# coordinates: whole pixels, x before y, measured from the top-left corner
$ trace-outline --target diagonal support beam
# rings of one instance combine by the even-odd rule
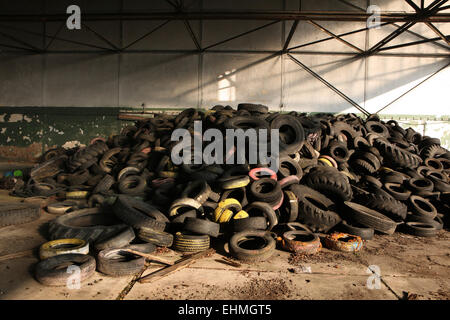
[[[287,56],[295,63],[301,67],[310,74],[314,77],[320,81],[333,91],[340,96],[349,103],[360,111],[367,116],[371,115],[370,114],[370,113],[338,89],[315,72],[309,68],[297,59],[290,54],[288,52]]]
[[[6,33],[0,31],[0,35],[4,36],[4,37],[9,39],[15,42],[25,46],[29,48],[28,51],[38,52],[42,51],[40,49],[27,43],[26,42],[19,39],[13,36]]]
[[[427,7],[423,10],[420,10],[417,14],[417,19],[414,21],[404,23],[401,27],[393,32],[376,44],[366,52],[370,55],[379,51],[379,49],[397,37],[405,31],[415,25],[420,18],[432,16],[439,8],[449,0],[435,0]]]
[[[184,19],[183,22],[190,36],[196,47],[199,52],[202,52],[202,49],[200,44],[198,41],[188,20]],[[174,11],[182,13],[183,11],[184,4],[182,0],[178,1],[176,0],[176,3],[175,3],[170,0],[165,0],[176,10]]]
[[[51,38],[49,42],[45,48],[45,51],[47,51],[53,42],[55,38],[56,37],[57,37],[60,32],[65,25],[65,22],[63,22],[55,33],[53,37]]]
[[[113,48],[114,50],[119,51],[120,49],[110,41],[100,34],[86,24],[84,23],[82,23],[82,27],[83,26],[89,31],[95,35],[95,36],[103,41]]]
[[[415,22],[406,22],[398,29],[393,32],[380,41],[367,51],[367,54],[370,55],[377,52],[385,45],[397,37],[405,31],[415,25]]]
[[[400,48],[405,47],[417,45],[427,43],[433,42],[441,40],[440,36],[436,38],[433,38],[424,40],[416,41],[402,44],[390,46],[388,47],[384,47],[379,50],[379,52],[384,51]],[[450,36],[448,36],[447,35],[446,40],[450,40]],[[449,56],[450,58],[450,55]]]
[[[203,51],[205,51],[212,48],[222,44],[233,40],[251,33],[262,29],[274,24],[280,22],[280,20],[276,20],[258,27],[242,33],[229,38],[203,48]]]
[[[420,9],[422,8],[420,8],[411,0],[404,0],[417,12],[423,11]]]
[[[121,51],[125,51],[127,49],[131,46],[142,40],[158,30],[164,26],[168,23],[170,22],[170,20],[166,20],[166,21],[160,24],[142,36],[135,40],[130,43],[121,49]]]
[[[7,25],[0,25],[1,28],[5,28],[7,29],[19,31],[30,34],[35,35],[40,37],[44,36],[44,37],[57,40],[75,44],[89,47],[104,50],[111,51],[111,49],[109,48],[102,47],[81,42],[62,38],[55,36],[40,33],[27,30]]]
[[[346,45],[355,50],[361,53],[363,53],[365,52],[361,49],[357,47],[333,33],[322,26],[318,24],[311,20],[308,21],[308,22],[319,29],[326,33],[332,37]]]
[[[385,109],[403,97],[415,89],[428,80],[433,77],[440,72],[450,66],[450,62],[447,63],[447,64],[436,71],[429,76],[425,79],[401,95],[397,98],[392,101],[385,106],[378,110],[376,113],[377,114]]]
[[[431,23],[427,22],[425,24],[434,32],[443,40],[450,46],[450,42],[446,36],[440,32],[440,30]]]
[[[295,20],[292,25],[289,33],[285,41],[282,51],[285,52],[288,47],[293,36],[299,23],[299,20]]]
[[[188,20],[184,20],[184,23],[188,32],[196,47],[199,52],[203,51],[202,50],[201,46],[196,37]]]
[[[335,38],[333,37],[330,37],[326,38],[314,41],[304,44],[293,47],[286,49],[289,51],[304,47],[327,41],[332,40]],[[363,28],[348,32],[340,34],[337,36],[341,37],[369,30],[369,29],[370,28],[366,27],[364,28]],[[384,26],[391,23],[386,22],[384,23],[382,23],[381,26]]]

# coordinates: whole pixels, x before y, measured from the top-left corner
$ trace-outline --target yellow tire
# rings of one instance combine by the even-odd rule
[[[80,239],[73,238],[71,239],[60,239],[47,242],[41,245],[39,252],[40,258],[42,260],[58,255],[65,254],[89,254],[89,243],[84,240]]]

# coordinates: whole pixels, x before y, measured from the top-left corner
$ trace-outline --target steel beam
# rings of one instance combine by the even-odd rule
[[[113,51],[112,49],[98,46],[77,41],[61,38],[54,35],[55,36],[40,33],[23,29],[6,25],[0,25],[0,28],[4,28],[19,31],[30,34],[35,35],[40,37],[43,36],[47,38],[53,39],[66,42],[80,45],[103,50]]]
[[[441,33],[439,29],[435,27],[432,23],[426,22],[425,24],[434,32],[443,40],[450,46],[450,42],[448,38],[448,37]]]
[[[326,33],[332,37],[346,45],[355,50],[361,53],[363,53],[365,52],[361,49],[355,46],[349,42],[336,35],[322,26],[318,24],[313,21],[309,20],[308,22],[319,29],[320,30]]]
[[[426,43],[433,42],[441,40],[443,40],[439,37],[435,38],[433,38],[424,40],[416,41],[402,44],[386,47],[384,47],[378,50],[381,51],[379,52],[383,51],[401,48],[411,46],[418,45]],[[450,38],[450,36],[448,36],[447,35],[446,40],[447,42]]]
[[[83,21],[133,20],[303,20],[326,21],[357,21],[366,22],[371,14],[360,12],[326,11],[277,11],[255,12],[156,12],[139,13],[135,12],[113,13],[83,13]],[[411,21],[422,22],[450,22],[450,13],[445,13],[434,14],[433,16],[426,16],[418,17],[416,13],[380,12],[380,18],[381,22],[407,22]],[[0,21],[35,21],[39,22],[48,21],[66,21],[68,15],[62,14],[0,14]],[[435,4],[430,10],[437,7]]]
[[[302,63],[297,59],[290,54],[288,52],[287,56],[295,63],[301,67],[310,74],[318,80],[320,81],[333,91],[340,96],[349,103],[360,111],[367,116],[371,114],[370,113],[346,95],[341,91],[335,87],[330,83],[323,78],[318,74],[312,70]]]
[[[269,26],[279,22],[280,21],[275,21],[268,23],[261,26],[247,31],[231,37],[213,44],[203,48],[203,51],[205,51],[222,44],[238,38],[254,32],[265,28]]]
[[[95,35],[96,37],[100,39],[106,43],[110,46],[115,50],[117,51],[120,49],[110,41],[100,34],[86,24],[84,23],[82,23],[82,27],[83,26],[89,31]]]
[[[202,50],[201,46],[196,37],[188,20],[184,20],[184,23],[189,34],[196,47],[199,52],[203,51]]]
[[[283,51],[284,53],[287,49],[294,34],[298,25],[299,21],[297,20],[295,20],[292,25],[289,33],[287,37],[283,46]]]
[[[365,53],[368,55],[370,55],[378,51],[382,47],[397,37],[401,34],[406,30],[410,28],[418,22],[421,18],[433,16],[439,7],[449,1],[447,0],[435,0],[428,6],[424,10],[420,10],[420,11],[416,13],[417,19],[413,21],[405,23],[398,29],[393,32],[376,44]]]
[[[304,47],[327,41],[332,40],[335,38],[333,37],[330,37],[326,38],[314,41],[304,44],[289,48],[288,47],[288,51]],[[364,28],[363,28],[348,32],[337,35],[338,36],[340,37],[358,33],[361,32],[369,30],[369,29],[370,28],[366,27]],[[381,26],[388,25],[386,24],[391,24],[386,22],[386,23],[381,24]]]
[[[160,24],[142,36],[137,39],[133,41],[124,47],[120,50],[123,51],[127,49],[131,46],[142,40],[158,30],[164,26],[168,23],[170,22],[170,20],[166,20],[166,21]]]
[[[24,45],[30,49],[27,50],[31,51],[36,52],[41,52],[42,50],[36,47],[31,45],[26,42],[19,39],[13,36],[6,33],[0,31],[0,35],[13,41],[20,44]]]

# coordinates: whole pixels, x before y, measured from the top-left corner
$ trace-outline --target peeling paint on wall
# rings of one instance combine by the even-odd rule
[[[29,160],[38,157],[44,152],[50,148],[63,145],[69,140],[68,147],[73,147],[80,144],[87,145],[93,137],[101,136],[106,138],[111,135],[118,134],[122,128],[129,123],[117,119],[119,109],[115,108],[83,108],[82,111],[78,108],[44,107],[0,107],[1,112],[0,117],[0,149],[1,147],[0,156],[10,159],[19,159],[19,157]],[[27,155],[27,151],[9,151],[9,147],[28,148],[34,145],[32,155]],[[39,145],[40,150],[36,155],[35,142]]]

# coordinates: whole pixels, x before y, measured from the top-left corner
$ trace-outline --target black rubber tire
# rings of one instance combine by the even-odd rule
[[[232,231],[235,232],[239,232],[247,230],[267,230],[268,226],[268,223],[266,218],[261,216],[255,216],[257,217],[252,217],[240,219],[232,219]]]
[[[373,239],[374,233],[374,229],[360,226],[356,226],[355,227],[356,223],[351,224],[346,222],[344,219],[338,226],[338,229],[342,232],[361,237],[364,240],[369,240]]]
[[[434,186],[433,182],[429,179],[423,178],[413,178],[408,181],[408,187],[414,194],[418,194],[423,192],[426,191],[433,191],[434,187]]]
[[[73,265],[80,268],[80,283],[90,278],[95,273],[96,265],[96,261],[92,256],[81,254],[63,254],[61,255],[54,256],[41,261],[36,265],[35,274],[36,279],[42,284],[48,286],[67,286],[69,280],[72,275],[69,271],[68,266]]]
[[[271,233],[264,231],[252,230],[249,230],[236,233],[230,238],[229,243],[229,249],[230,253],[233,257],[237,259],[248,263],[265,261],[272,257],[275,252],[276,243]],[[254,240],[255,238],[262,240],[263,246],[259,248],[255,249],[250,249],[242,248],[241,246],[243,242],[250,241]]]
[[[196,181],[190,182],[186,188],[182,192],[180,197],[184,197],[191,198],[197,201],[201,204],[203,204],[209,197],[211,193],[211,189],[207,182],[202,180],[198,180]]]
[[[407,222],[405,225],[405,231],[413,235],[423,237],[436,237],[439,231],[434,225],[428,223],[422,222]]]
[[[192,253],[206,250],[210,248],[210,237],[207,235],[201,235],[191,234],[187,232],[177,232],[174,236],[174,242],[172,248],[177,251],[184,252],[188,252]]]
[[[250,190],[253,199],[254,198],[257,201],[265,202],[271,204],[273,208],[273,206],[280,202],[282,196],[282,192],[281,187],[277,181],[270,178],[262,178],[251,183]]]
[[[410,197],[411,193],[411,191],[407,190],[402,184],[392,183],[385,183],[383,187],[393,198],[399,201],[405,201]]]
[[[429,200],[419,196],[415,195],[414,195],[409,198],[409,199],[408,203],[410,207],[411,212],[416,215],[426,218],[433,219],[437,216],[437,210],[436,208]]]
[[[339,164],[346,163],[349,159],[351,154],[350,154],[348,149],[346,145],[343,143],[338,142],[340,141],[334,141],[330,143],[329,144],[327,148],[327,153]]]
[[[75,173],[68,175],[66,180],[68,181],[70,185],[79,185],[83,184],[90,178],[90,174],[88,170],[86,169],[75,172]]]
[[[344,203],[349,210],[346,214],[350,221],[354,221],[362,225],[373,229],[382,233],[389,234],[393,234],[397,227],[397,223],[386,216],[376,211],[356,203],[346,201]]]
[[[114,277],[133,275],[141,271],[145,265],[145,257],[138,256],[123,250],[126,249],[130,249],[144,253],[153,253],[156,249],[155,245],[151,244],[140,244],[138,245],[131,245],[117,249],[107,249],[100,252],[97,257],[97,270],[107,275]]]
[[[143,177],[134,175],[130,175],[120,180],[118,187],[118,188],[121,193],[131,195],[136,195],[143,194],[147,186],[146,180]]]
[[[449,151],[439,145],[435,144],[433,144],[423,148],[420,153],[420,154],[423,159],[432,158],[437,158],[448,152]]]
[[[88,209],[83,209],[64,214],[49,223],[49,228],[50,240],[76,238],[92,243],[106,239],[116,234],[121,230],[123,230],[126,226],[109,214],[101,212],[100,208],[92,208]]]
[[[251,113],[259,113],[264,114],[268,113],[268,109],[269,110],[267,106],[260,104],[242,103],[240,104],[238,104],[237,108],[238,112],[240,110],[245,110]]]
[[[427,178],[433,182],[434,186],[434,191],[441,192],[441,193],[450,192],[450,185],[447,180],[445,174],[440,172],[435,172],[431,171],[427,173]],[[440,177],[438,179],[437,175],[438,176]]]
[[[365,126],[368,132],[377,134],[386,138],[388,138],[390,135],[388,128],[385,125],[378,121],[367,121],[365,124]]]
[[[374,143],[375,147],[379,150],[385,161],[388,165],[392,165],[400,167],[411,168],[415,169],[421,164],[422,160],[419,156],[400,148],[392,144],[385,140],[381,139],[375,139]]]
[[[375,167],[370,163],[367,161],[363,159],[356,159],[351,162],[351,163],[356,173],[363,174],[363,175],[372,174],[376,172],[377,171]]]
[[[264,216],[267,220],[269,225],[267,229],[267,230],[271,231],[274,226],[278,224],[278,219],[276,214],[272,207],[268,204],[263,202],[254,202],[244,208],[245,211],[252,217],[254,211],[258,211],[258,215],[256,216]]]
[[[105,200],[105,198],[103,195],[99,194],[94,194],[90,196],[87,203],[90,208],[96,207],[97,205],[102,206]]]
[[[243,188],[239,188],[227,190],[222,193],[218,202],[223,201],[229,198],[231,198],[235,199],[239,201],[242,207],[244,207],[248,205],[247,191],[245,187],[241,187]]]
[[[250,182],[250,177],[247,175],[241,175],[237,176],[224,176],[221,178],[217,180],[217,183],[220,188],[224,190],[228,190],[233,189],[240,188],[249,184]]]
[[[305,141],[305,131],[301,123],[294,117],[290,115],[282,114],[273,119],[270,125],[270,129],[278,129],[281,135],[282,131],[283,133],[282,127],[288,127],[293,135],[291,138],[289,143],[286,142],[279,138],[279,155],[286,155],[293,154],[299,151],[302,147]]]
[[[407,213],[407,206],[403,203],[395,199],[390,195],[386,192],[379,192],[375,193],[374,192],[366,194],[362,194],[358,197],[357,202],[372,209],[380,212],[395,220],[405,220]]]
[[[385,183],[395,183],[402,184],[406,179],[405,175],[399,172],[395,171],[391,172],[389,172],[382,174],[382,182]]]
[[[92,193],[104,193],[111,189],[111,188],[115,182],[115,179],[110,175],[106,174],[98,183],[95,187]]]
[[[257,131],[260,129],[265,129],[269,131],[270,128],[268,123],[265,120],[257,118],[250,116],[236,116],[231,118],[230,118],[225,121],[224,126],[229,129],[233,129],[235,130],[239,129],[243,129],[244,131],[250,128],[254,129]]]
[[[0,204],[0,227],[22,224],[34,221],[40,218],[41,213],[41,209],[39,205],[12,203],[7,204]]]
[[[298,177],[300,179],[302,179],[303,175],[303,171],[301,167],[298,162],[293,159],[289,156],[285,157],[280,158],[279,163],[279,169],[278,174],[279,180],[280,180],[289,176],[294,175]]]
[[[107,238],[100,241],[95,242],[94,246],[97,251],[105,250],[106,249],[121,248],[128,245],[135,239],[135,235],[134,231],[131,227],[127,226],[121,230],[116,234],[112,235],[112,236]]]
[[[187,217],[184,221],[183,229],[186,231],[202,235],[208,235],[212,237],[217,237],[219,236],[220,228],[220,224],[204,219],[195,218]]]
[[[141,227],[138,231],[137,235],[139,239],[145,242],[154,244],[155,245],[161,247],[168,247],[172,246],[173,242],[173,235],[169,233],[161,231],[159,231],[149,228]]]
[[[429,218],[429,217],[413,214],[408,214],[406,222],[421,222],[433,225],[437,230],[442,230],[444,225],[444,223],[441,217],[437,216],[433,219]]]
[[[279,209],[280,214],[280,218],[279,220],[283,222],[293,222],[297,220],[299,211],[298,204],[298,198],[293,192],[289,190],[285,190],[284,193],[284,197],[282,206]]]
[[[333,200],[338,201],[347,201],[351,199],[353,195],[351,186],[348,177],[341,173],[336,169],[332,167],[317,167],[311,170],[305,177],[305,183],[311,188],[323,194]]]
[[[331,210],[334,204],[331,200],[324,195],[306,186],[300,185],[292,185],[291,189],[299,200],[299,210],[298,221],[306,225],[314,232],[327,232],[342,221],[341,217],[335,212]]]
[[[196,218],[197,214],[196,210],[190,210],[186,212],[178,215],[174,217],[171,221],[171,224],[184,224],[184,221],[187,217]]]
[[[113,206],[113,211],[117,217],[129,225],[136,229],[143,227],[151,228],[159,231],[163,231],[169,221],[166,216],[154,207],[142,201],[123,195],[119,195]]]

